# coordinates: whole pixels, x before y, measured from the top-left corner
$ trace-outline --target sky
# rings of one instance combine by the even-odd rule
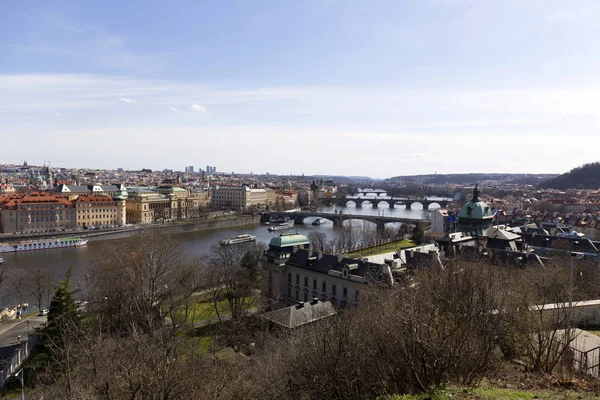
[[[561,173],[584,163],[598,161],[600,98],[600,25],[596,20],[600,7],[598,0],[371,0],[184,0],[180,1],[52,0],[0,0],[0,163],[42,164],[50,160],[55,167],[184,169],[187,165],[204,168],[214,164],[218,171],[248,173],[350,175],[383,178],[398,175],[483,172]]]

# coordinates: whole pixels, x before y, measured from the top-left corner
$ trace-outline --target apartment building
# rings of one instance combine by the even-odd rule
[[[69,199],[44,192],[33,192],[28,194],[15,194],[0,197],[0,232],[4,233],[25,232],[24,233],[56,230],[66,228],[76,228],[76,214],[75,205]]]
[[[86,229],[86,228],[98,226],[121,226],[126,224],[126,204],[124,198],[119,196],[114,198],[104,195],[82,195],[77,197],[74,201],[77,216],[76,221],[77,227]]]

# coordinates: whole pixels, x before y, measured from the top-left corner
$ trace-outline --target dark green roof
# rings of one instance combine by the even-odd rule
[[[302,235],[298,233],[289,233],[285,234],[283,233],[279,236],[274,238],[270,240],[270,245],[276,247],[291,247],[295,246],[306,245],[310,243],[306,236]]]

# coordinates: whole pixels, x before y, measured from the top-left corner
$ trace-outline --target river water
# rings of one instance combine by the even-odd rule
[[[28,271],[33,271],[37,269],[47,269],[60,279],[64,276],[67,270],[72,266],[74,274],[73,278],[75,283],[83,274],[107,250],[108,245],[116,243],[124,238],[118,235],[104,237],[100,240],[90,240],[87,246],[76,248],[53,249],[11,253],[2,254],[5,268],[10,275],[10,269],[15,267]],[[249,225],[204,231],[196,231],[175,233],[171,235],[182,243],[184,258],[190,259],[207,254],[221,239],[246,233],[255,235],[258,241],[267,243],[274,237],[279,236],[280,232],[267,232],[267,225],[257,223]],[[320,206],[317,211],[322,212],[334,213],[336,209],[341,210],[346,214],[377,215],[416,219],[425,218],[427,213],[417,204],[413,205],[411,210],[407,210],[402,206],[391,209],[385,204],[380,204],[379,208],[374,208],[368,205],[359,208],[350,206],[341,208],[333,206]],[[335,238],[337,229],[333,229],[333,223],[329,221],[318,226],[310,225],[315,218],[306,218],[303,224],[294,226],[300,233],[306,235],[313,231],[325,232],[329,241]],[[15,304],[14,296],[11,295],[9,285],[5,282],[0,289],[0,306]],[[34,303],[32,296],[26,296],[25,302]],[[289,230],[283,232],[294,232]],[[434,204],[430,208],[435,208]]]

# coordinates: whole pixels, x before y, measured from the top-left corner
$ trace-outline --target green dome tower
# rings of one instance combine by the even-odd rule
[[[493,225],[493,220],[494,218],[492,209],[484,202],[479,199],[480,191],[476,183],[471,201],[464,204],[458,214],[458,225],[456,231],[459,232],[471,233],[477,236],[487,236],[489,230]]]

